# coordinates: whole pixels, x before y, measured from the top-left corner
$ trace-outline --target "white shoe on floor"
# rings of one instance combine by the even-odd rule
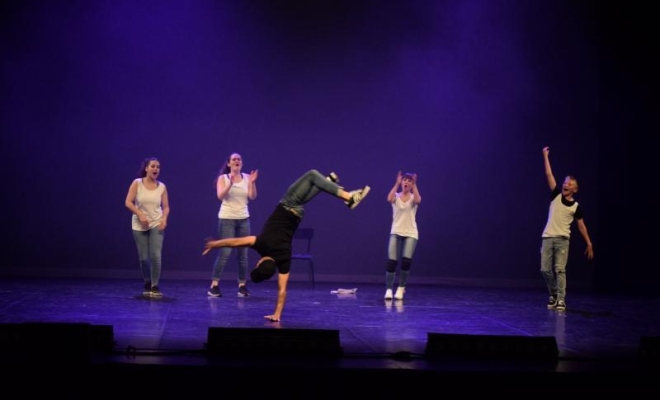
[[[394,297],[397,300],[402,300],[404,296],[405,290],[406,290],[405,287],[398,287]]]
[[[389,300],[391,300],[393,296],[393,294],[392,289],[387,289],[385,294],[384,299]]]

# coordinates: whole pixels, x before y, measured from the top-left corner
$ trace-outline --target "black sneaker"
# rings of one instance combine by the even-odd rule
[[[370,190],[370,186],[366,186],[362,189],[360,189],[349,192],[351,195],[351,199],[345,202],[349,208],[353,209],[366,197]]]
[[[339,178],[337,174],[333,172],[330,172],[328,176],[326,176],[326,179],[331,181],[337,184],[339,183]]]
[[[209,296],[216,297],[222,297],[222,293],[219,288],[219,286],[213,286],[211,287],[210,287],[207,293]]]
[[[555,309],[558,311],[563,311],[566,309],[566,305],[564,300],[558,300],[556,304]]]
[[[151,283],[150,281],[144,283],[143,292],[143,296],[150,296],[151,294]]]
[[[241,297],[248,297],[249,295],[249,291],[246,286],[247,285],[240,285],[238,289],[238,296]]]
[[[163,295],[161,291],[157,285],[156,286],[152,286],[150,290],[150,296],[153,297],[162,297]]]
[[[550,296],[547,304],[547,308],[550,309],[555,309],[557,305],[557,300],[554,296]]]

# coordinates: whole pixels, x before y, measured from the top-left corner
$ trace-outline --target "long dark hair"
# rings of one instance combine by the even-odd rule
[[[233,152],[228,155],[223,167],[219,170],[213,182],[215,187],[216,185],[217,187],[217,182],[221,175],[228,174],[232,171],[229,165],[233,154],[238,154],[240,157],[240,153]]]
[[[218,176],[224,174],[228,174],[230,171],[231,173],[231,168],[229,165],[229,164],[231,160],[231,156],[234,154],[238,154],[236,153],[232,153],[228,155],[224,165],[222,169],[219,171]]]
[[[138,171],[137,176],[139,178],[143,178],[147,175],[146,170],[147,166],[149,165],[151,161],[157,161],[159,162],[158,158],[154,157],[148,157],[143,160]]]

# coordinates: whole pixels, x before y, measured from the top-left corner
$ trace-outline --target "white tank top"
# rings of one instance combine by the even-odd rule
[[[393,220],[390,233],[406,237],[411,237],[418,240],[418,230],[416,220],[417,205],[413,201],[413,195],[405,203],[400,197],[400,192],[396,194],[395,201],[391,203],[393,211]]]
[[[137,178],[137,194],[134,202],[137,208],[144,213],[149,223],[149,229],[151,229],[158,226],[161,222],[163,213],[161,205],[161,200],[163,193],[165,190],[165,184],[159,181],[157,186],[154,190],[150,190],[145,187],[141,178]],[[143,227],[138,218],[137,215],[133,214],[132,219],[132,230],[143,231],[148,230]]]
[[[242,173],[242,180],[238,183],[234,183],[230,189],[228,194],[222,201],[218,214],[218,218],[225,219],[244,219],[249,218],[248,199],[248,191],[249,175]],[[227,174],[223,174],[219,179],[222,179],[227,187],[230,183],[230,182]]]

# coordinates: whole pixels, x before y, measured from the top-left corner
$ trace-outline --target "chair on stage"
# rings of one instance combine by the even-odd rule
[[[311,252],[311,245],[314,234],[314,228],[298,228],[294,234],[294,252],[292,255],[292,260],[303,260],[308,262],[309,266],[309,276],[313,288],[315,286],[314,265],[313,256]]]

